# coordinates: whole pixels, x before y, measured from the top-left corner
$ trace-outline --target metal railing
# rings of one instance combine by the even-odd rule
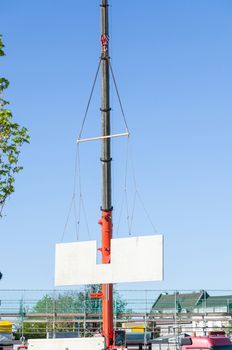
[[[132,331],[137,327],[145,331],[153,331],[157,335],[179,334],[196,332],[201,335],[210,330],[224,330],[229,334],[232,330],[232,291],[172,291],[150,290],[119,290],[115,293],[114,304],[114,327],[127,329]],[[64,332],[88,336],[101,332],[102,321],[101,316],[101,300],[89,299],[90,288],[80,290],[0,290],[0,318],[13,321],[15,336],[39,337],[56,336],[59,332]]]

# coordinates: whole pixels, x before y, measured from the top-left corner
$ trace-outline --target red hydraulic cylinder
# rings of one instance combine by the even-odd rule
[[[102,284],[102,310],[103,328],[102,333],[106,340],[106,348],[110,348],[113,344],[113,284]],[[99,223],[102,227],[102,249],[101,247],[102,255],[102,264],[106,264],[110,263],[111,251],[112,226],[112,211],[107,212],[102,210],[102,217],[99,221]]]

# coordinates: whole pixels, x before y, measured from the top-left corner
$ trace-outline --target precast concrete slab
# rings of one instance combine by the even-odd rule
[[[105,341],[104,337],[93,337],[91,338],[71,338],[49,339],[29,339],[28,342],[28,350],[105,350]]]
[[[97,241],[90,241],[56,244],[55,279],[55,286],[70,285],[101,284],[106,283],[139,282],[163,280],[163,235],[150,235],[148,236],[143,236],[124,238],[111,239],[111,260],[110,264],[97,264]]]

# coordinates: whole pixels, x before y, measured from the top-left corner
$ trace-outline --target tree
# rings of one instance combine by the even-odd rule
[[[46,322],[28,322],[29,320],[22,325],[18,331],[19,335],[23,328],[24,335],[27,337],[45,337],[47,332],[79,331],[80,335],[93,335],[94,332],[101,329],[101,323],[98,321],[102,319],[101,310],[101,299],[90,299],[90,293],[99,291],[101,286],[93,285],[88,285],[84,292],[72,291],[68,291],[56,294],[47,294],[37,302],[33,309],[36,319],[36,314],[46,315]],[[119,315],[123,313],[127,313],[131,310],[127,310],[127,303],[116,290],[115,297],[114,314]],[[91,319],[91,322],[86,322],[86,319]]]
[[[28,131],[25,127],[21,127],[19,124],[14,121],[12,113],[6,106],[10,103],[3,98],[3,94],[4,90],[8,88],[10,82],[5,78],[0,76],[0,218],[2,215],[2,211],[5,203],[7,199],[15,190],[14,184],[15,180],[15,175],[20,172],[23,168],[22,166],[18,165],[18,161],[22,145],[25,143],[29,143],[29,138]],[[4,49],[4,45],[2,41],[2,37],[0,34],[0,57],[5,55]]]

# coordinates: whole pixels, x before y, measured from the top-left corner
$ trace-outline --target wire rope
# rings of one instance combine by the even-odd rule
[[[73,207],[74,207],[74,211],[75,227],[77,241],[79,238],[80,227],[81,213],[81,208],[84,215],[87,232],[90,238],[90,235],[86,212],[84,201],[82,193],[81,173],[80,162],[80,155],[79,144],[77,144],[76,154],[75,159],[75,169],[74,176],[73,193],[72,198],[64,228],[62,236],[62,240],[66,231],[70,215]],[[122,203],[120,211],[118,227],[117,231],[117,235],[118,235],[124,202],[126,206],[127,219],[127,223],[129,235],[131,234],[133,219],[134,215],[136,198],[137,194],[137,188],[134,176],[134,180],[135,186],[136,191],[134,196],[134,200],[132,208],[132,214],[130,219],[129,209],[129,205],[127,188],[128,164],[128,149],[129,147],[127,142],[127,151],[125,171],[124,191],[124,195],[122,199]],[[101,58],[100,58],[94,78],[90,94],[79,133],[78,140],[80,140],[82,135],[85,123],[89,109],[95,87],[101,64]],[[109,66],[112,77],[113,82],[123,118],[126,130],[129,134],[129,130],[122,103],[113,69],[109,59]],[[77,171],[79,175],[79,200],[78,209],[77,211],[76,198],[76,193]]]
[[[84,201],[83,196],[82,187],[81,170],[80,151],[80,144],[78,144],[77,147],[77,166],[79,177],[78,176],[79,182],[79,199],[78,218],[78,238],[79,236],[80,226],[81,212],[81,208],[82,208],[84,216],[86,226],[88,237],[89,239],[90,237],[90,233],[87,218]]]
[[[119,229],[121,221],[123,211],[124,203],[124,192],[123,192],[121,204],[119,212],[118,225],[117,223],[116,235],[118,238],[119,233]]]
[[[147,209],[146,208],[141,196],[139,192],[137,190],[137,195],[140,201],[142,207],[146,215],[148,220],[153,228],[154,232],[156,233],[158,232],[153,222]]]
[[[81,209],[82,193],[82,185],[81,176],[80,155],[80,146],[81,145],[77,144],[77,167],[79,175],[78,179],[79,191],[79,199],[78,216],[78,236],[79,234],[80,225]]]
[[[87,105],[84,116],[81,127],[80,132],[78,137],[78,141],[81,138],[84,126],[87,116],[91,100],[92,100],[93,93],[96,83],[100,68],[101,64],[101,58],[100,58],[97,69],[94,79],[90,94]]]
[[[90,238],[90,232],[88,223],[86,211],[84,203],[83,196],[81,197],[82,201],[82,205],[85,221],[87,232],[89,240]]]
[[[130,221],[129,208],[129,204],[127,192],[127,187],[128,169],[128,164],[129,148],[129,144],[128,140],[130,139],[127,139],[127,144],[126,157],[125,172],[124,189],[125,198],[126,210],[127,215],[126,217],[128,229],[128,233],[129,235],[131,234],[130,229]]]
[[[77,214],[76,199],[76,195],[74,195],[74,219],[75,227],[76,239],[78,242],[79,238],[79,233],[78,226],[79,220],[77,218]]]
[[[77,144],[77,146],[75,156],[75,168],[74,175],[73,192],[71,202],[69,208],[67,217],[62,235],[61,240],[63,240],[68,224],[73,205],[74,207],[75,232],[77,240],[79,240],[80,223],[81,213],[81,207],[82,207],[85,219],[86,220],[88,220],[87,219],[84,202],[83,199],[82,191],[81,178],[80,159],[79,144]],[[96,74],[95,75],[87,105],[81,126],[78,138],[78,140],[81,138],[85,123],[89,109],[97,79],[99,72],[101,64],[101,57],[100,59],[97,68]],[[77,212],[76,197],[76,190],[77,174],[77,170],[78,168],[79,180],[79,201],[78,210]],[[90,236],[89,227],[87,222],[86,222],[86,226],[88,234],[88,236]]]
[[[127,140],[126,152],[125,165],[125,173],[123,187],[121,203],[119,212],[119,216],[117,225],[116,234],[118,236],[123,212],[124,204],[126,207],[126,218],[127,222],[128,232],[130,235],[130,223],[129,208],[127,192],[127,186],[128,168],[128,138]]]
[[[73,186],[74,204],[74,217],[75,227],[76,239],[79,240],[79,228],[78,224],[79,220],[77,217],[76,200],[76,188],[77,176],[78,158],[78,143],[76,147],[75,157],[74,180]]]
[[[143,209],[145,214],[146,214],[148,220],[153,228],[154,232],[156,233],[158,232],[149,214],[147,210],[140,194],[138,190],[136,178],[135,173],[135,169],[132,154],[131,156],[131,162],[132,172],[133,180],[135,188],[136,196],[140,201],[140,203]],[[132,222],[131,225],[132,227]]]
[[[110,61],[109,60],[109,65],[112,76],[113,82],[115,87],[116,93],[118,98],[121,111],[124,121],[126,129],[126,130],[129,134],[129,130],[125,115],[123,107],[120,96],[116,81],[112,66]]]
[[[73,191],[70,205],[69,207],[67,216],[63,231],[61,239],[62,242],[64,240],[64,236],[66,232],[68,224],[72,209],[74,206],[74,208],[75,232],[77,240],[79,239],[79,235],[78,224],[79,221],[77,217],[76,202],[76,185],[78,161],[78,146],[77,144],[75,155],[74,177],[73,182]]]
[[[68,212],[64,227],[61,238],[61,242],[63,241],[64,237],[67,227],[69,220],[69,219],[71,212],[72,209],[74,196],[72,194],[72,196]]]
[[[124,199],[125,201],[127,216],[126,220],[127,220],[128,231],[129,235],[131,235],[130,224],[129,204],[128,198],[127,187],[127,182],[128,162],[128,145],[127,143],[127,148],[126,165],[125,174],[124,191],[124,195],[122,199],[122,202],[120,210],[118,225],[117,230],[117,235],[118,237],[120,223],[121,221],[122,212],[124,204]],[[109,66],[112,78],[116,93],[119,103],[120,108],[123,118],[126,129],[126,130],[129,134],[129,130],[125,114],[118,88],[115,76],[113,70],[111,62],[109,60]]]
[[[81,210],[81,195],[79,195],[78,211],[77,222],[77,236],[79,240],[80,226]]]
[[[134,215],[136,202],[137,194],[137,190],[135,190],[133,201],[132,210],[130,224],[130,230],[129,232],[131,233],[129,233],[131,236],[132,232],[132,227]]]
[[[75,169],[74,173],[73,190],[71,201],[69,207],[67,216],[62,234],[61,239],[62,242],[64,240],[64,236],[66,232],[70,217],[73,208],[74,210],[74,225],[75,229],[76,239],[79,240],[80,229],[81,213],[81,208],[84,214],[85,221],[88,237],[90,237],[90,233],[87,218],[84,201],[83,199],[82,188],[81,172],[80,159],[80,155],[79,144],[77,144],[75,156]],[[79,196],[79,200],[78,207],[77,209],[76,198],[76,190],[77,178],[77,174],[79,175],[78,178]]]

